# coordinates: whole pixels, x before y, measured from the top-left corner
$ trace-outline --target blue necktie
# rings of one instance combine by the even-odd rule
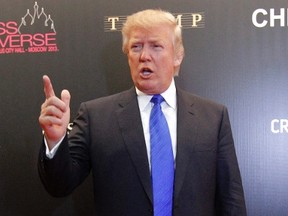
[[[150,120],[150,133],[151,155],[151,168],[152,178],[153,194],[154,216],[172,216],[173,194],[174,172],[174,160],[173,156],[171,139],[167,122],[160,105],[165,99],[160,95],[154,95],[151,101],[154,105],[151,111]]]

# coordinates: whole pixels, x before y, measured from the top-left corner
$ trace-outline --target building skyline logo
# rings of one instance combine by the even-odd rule
[[[25,15],[20,18],[20,25],[15,21],[11,20],[6,22],[0,22],[0,54],[14,54],[37,53],[57,52],[59,51],[56,40],[57,34],[54,22],[50,14],[47,14],[44,8],[40,8],[36,0],[34,4],[32,11],[28,8]]]
[[[35,0],[33,15],[30,13],[30,9],[27,9],[27,13],[21,18],[21,22],[18,28],[18,33],[21,34],[21,27],[23,26],[27,26],[27,18],[30,18],[31,20],[30,25],[32,25],[35,23],[36,17],[39,21],[41,17],[44,17],[45,19],[44,23],[43,23],[45,27],[49,26],[49,22],[50,24],[50,29],[55,33],[56,33],[55,26],[54,27],[54,22],[52,19],[50,14],[49,13],[47,17],[47,15],[45,12],[43,7],[42,6],[40,14],[39,12],[39,7],[37,2]]]

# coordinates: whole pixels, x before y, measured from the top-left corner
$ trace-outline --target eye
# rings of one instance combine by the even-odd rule
[[[152,45],[153,49],[158,50],[162,50],[163,48],[164,47],[160,44],[156,44],[158,43]]]
[[[142,44],[138,43],[133,44],[131,46],[131,50],[135,52],[140,51],[142,48],[143,47]]]

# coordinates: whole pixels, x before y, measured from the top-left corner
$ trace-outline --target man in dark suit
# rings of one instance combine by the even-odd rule
[[[122,30],[123,38],[123,51],[127,54],[132,79],[135,86],[129,90],[110,96],[82,103],[77,116],[73,123],[73,130],[67,135],[66,129],[70,119],[70,112],[69,108],[70,96],[68,90],[63,90],[59,99],[55,96],[51,82],[47,76],[43,76],[46,99],[42,105],[39,121],[44,132],[45,138],[39,155],[39,171],[41,179],[48,192],[55,196],[64,196],[69,194],[85,179],[92,169],[94,184],[95,205],[96,215],[115,216],[144,216],[148,215],[181,216],[193,215],[198,216],[229,215],[242,216],[246,215],[245,203],[240,173],[236,156],[227,110],[224,106],[188,93],[175,86],[174,77],[178,73],[184,54],[182,42],[181,30],[174,17],[170,13],[159,10],[145,10],[129,16]],[[150,101],[153,95],[160,95],[166,100],[161,103],[161,108],[167,120],[171,141],[171,147],[173,154],[174,174],[171,212],[163,214],[164,210],[156,211],[155,196],[152,171],[154,165],[151,158],[152,153],[149,124],[149,118],[153,105]],[[167,184],[167,179],[163,179],[163,185]]]

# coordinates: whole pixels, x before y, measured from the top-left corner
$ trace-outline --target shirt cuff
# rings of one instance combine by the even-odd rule
[[[61,143],[65,137],[64,135],[59,142],[49,151],[48,145],[45,137],[44,136],[44,141],[46,148],[46,157],[50,159],[52,159],[55,155]]]

